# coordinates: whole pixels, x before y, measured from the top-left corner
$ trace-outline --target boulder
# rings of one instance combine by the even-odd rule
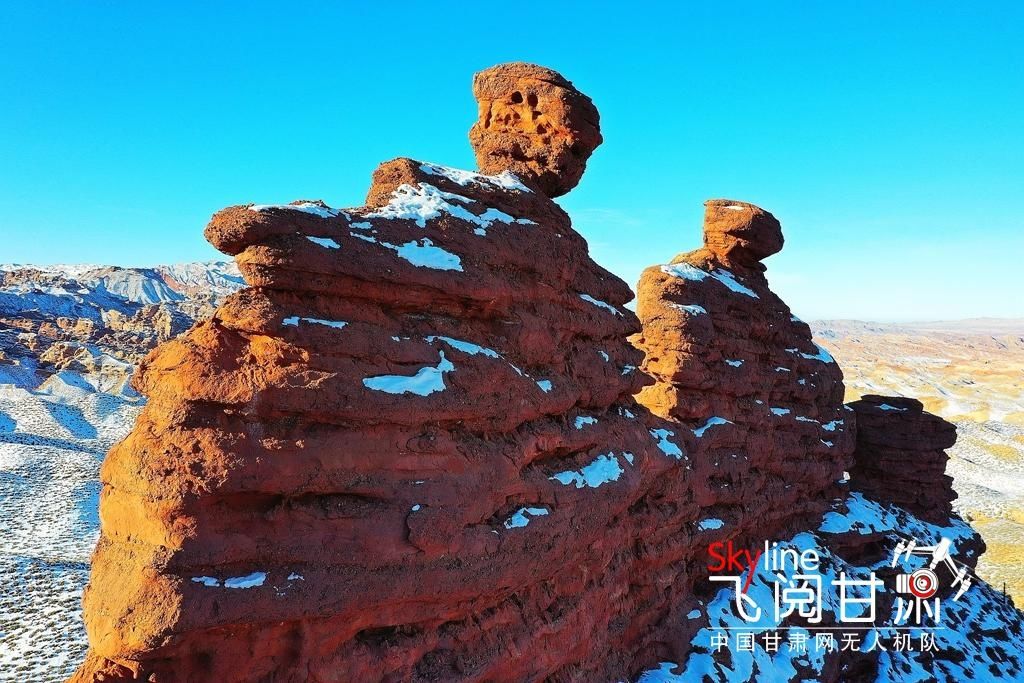
[[[470,139],[476,154],[477,163],[482,172],[494,174],[510,171],[551,198],[564,195],[577,185],[584,172],[587,160],[602,141],[598,112],[591,100],[557,72],[531,64],[518,62],[498,65],[478,73],[474,76],[473,91],[479,105],[479,118],[470,130]]]
[[[761,260],[781,251],[784,241],[780,223],[772,214],[752,204],[727,199],[713,199],[705,202],[705,213],[703,237],[705,248],[715,255],[726,267],[759,268]]]

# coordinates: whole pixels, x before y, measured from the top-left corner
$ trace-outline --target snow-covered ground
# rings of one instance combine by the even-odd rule
[[[80,596],[88,577],[90,555],[98,534],[99,466],[108,448],[128,432],[143,404],[130,391],[113,394],[96,391],[103,377],[64,372],[37,385],[24,374],[19,383],[0,384],[0,539],[0,681],[30,681],[37,683],[65,680],[83,658],[87,644],[81,619]]]
[[[161,340],[187,328],[196,317],[205,317],[222,298],[244,285],[234,262],[209,262],[138,268],[92,265],[29,266],[14,264],[0,265],[0,562],[0,681],[41,682],[65,680],[82,658],[87,646],[80,610],[81,591],[88,578],[90,557],[98,534],[99,467],[107,450],[131,429],[143,401],[128,385],[136,361]]]

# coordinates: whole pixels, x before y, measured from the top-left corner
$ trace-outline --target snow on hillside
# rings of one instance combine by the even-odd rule
[[[834,658],[839,645],[832,651],[819,647],[816,638],[835,630],[837,643],[849,626],[840,621],[841,603],[829,589],[839,576],[867,582],[872,573],[894,567],[907,574],[927,565],[927,557],[891,553],[907,536],[925,544],[936,545],[944,538],[951,541],[951,555],[966,560],[975,530],[958,519],[948,525],[930,524],[895,506],[879,504],[854,491],[824,515],[818,530],[800,532],[779,546],[797,552],[814,551],[821,562],[815,570],[789,565],[779,572],[746,570],[740,577],[744,585],[751,579],[745,594],[757,605],[772,606],[777,582],[784,587],[796,585],[794,579],[809,580],[822,588],[822,612],[830,617],[819,626],[776,616],[770,608],[764,609],[759,619],[745,620],[737,615],[735,588],[720,588],[708,603],[687,616],[687,620],[706,619],[707,626],[698,630],[692,641],[693,648],[686,662],[661,662],[658,668],[645,671],[636,683],[685,683],[696,681],[719,683],[742,683],[748,681],[813,681],[821,678],[828,658]],[[945,599],[939,625],[926,621],[906,633],[918,639],[924,633],[934,637],[936,651],[947,655],[937,660],[927,651],[891,647],[895,634],[907,627],[895,600],[890,612],[881,611],[869,626],[860,625],[858,650],[866,653],[873,644],[882,643],[875,679],[878,683],[919,682],[939,680],[989,682],[1017,680],[1024,664],[1024,644],[1019,640],[1022,616],[1011,601],[987,584],[979,582],[967,589],[959,599]],[[885,550],[876,557],[862,551],[858,562],[847,561],[843,556],[843,534],[881,533]],[[715,647],[715,634],[732,636],[737,630],[756,634],[749,649]],[[766,637],[773,632],[780,637],[775,642]],[[853,675],[850,680],[866,680],[860,675]]]
[[[75,299],[84,295],[106,294],[136,304],[150,304],[178,301],[201,294],[222,297],[236,290],[244,284],[235,262],[188,263],[141,268],[114,267],[93,265],[63,265],[41,266],[22,264],[0,264],[0,272],[26,275],[25,281],[16,289],[22,294],[36,292]]]
[[[62,681],[72,673],[86,652],[86,638],[81,618],[81,594],[88,577],[90,557],[98,535],[99,467],[108,449],[128,433],[144,403],[129,384],[136,360],[161,341],[187,328],[198,317],[205,317],[219,300],[244,285],[234,263],[211,262],[140,268],[123,268],[92,265],[25,266],[10,264],[0,266],[0,539],[0,680],[43,682]]]
[[[143,405],[140,398],[97,391],[104,378],[62,371],[34,387],[21,378],[0,375],[0,536],[5,540],[0,548],[0,673],[0,679],[41,682],[60,681],[70,675],[85,653],[86,644],[80,605],[81,593],[88,577],[90,555],[98,534],[99,466],[107,450],[127,433]]]

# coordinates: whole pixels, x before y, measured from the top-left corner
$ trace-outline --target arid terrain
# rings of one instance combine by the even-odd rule
[[[954,477],[954,487],[960,498],[954,505],[980,532],[989,548],[979,562],[979,574],[997,588],[1006,587],[1018,606],[1024,604],[1024,361],[1024,320],[977,319],[960,321],[905,324],[885,324],[843,320],[811,323],[816,338],[831,351],[844,370],[848,402],[868,393],[906,396],[921,399],[926,409],[958,425],[958,442],[949,452],[951,456],[947,472]]]

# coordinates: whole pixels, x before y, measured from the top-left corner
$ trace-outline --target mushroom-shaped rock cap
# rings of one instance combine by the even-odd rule
[[[752,204],[744,202],[722,199],[713,199],[705,202],[704,241],[705,247],[725,262],[746,265],[751,265],[782,250],[784,240],[780,223],[772,214]]]
[[[531,64],[517,62],[498,65],[477,73],[474,78],[473,90],[479,106],[479,118],[469,131],[480,172],[493,175],[508,170],[551,197],[564,195],[577,185],[585,169],[587,159],[601,142],[598,111],[589,98],[574,87],[572,83],[553,70]]]

